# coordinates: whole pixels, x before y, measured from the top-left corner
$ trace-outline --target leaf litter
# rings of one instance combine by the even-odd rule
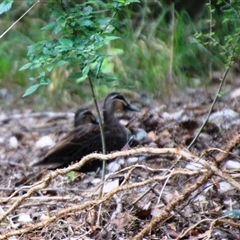
[[[184,94],[179,92],[165,102],[150,100],[146,102],[135,94],[125,96],[141,109],[140,113],[118,114],[119,119],[134,135],[129,148],[104,156],[95,152],[91,158],[108,159],[108,164],[103,197],[99,198],[99,188],[102,183],[100,172],[85,174],[74,172],[66,174],[81,162],[71,166],[67,169],[49,171],[42,168],[32,168],[31,163],[37,161],[61,138],[73,127],[73,113],[67,113],[20,111],[13,110],[10,114],[0,113],[0,157],[1,161],[0,190],[0,239],[239,239],[239,203],[240,179],[239,170],[240,163],[239,156],[240,136],[239,99],[236,88],[221,97],[215,107],[208,123],[191,149],[187,149],[207,114],[215,90],[214,86],[208,91],[201,89],[195,90],[189,89]],[[96,223],[99,205],[102,204],[100,223]],[[91,161],[90,154],[81,161]]]

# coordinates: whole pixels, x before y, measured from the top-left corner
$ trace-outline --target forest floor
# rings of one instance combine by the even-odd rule
[[[84,174],[72,172],[68,173],[70,169],[50,171],[37,167],[31,167],[31,163],[37,161],[60,139],[73,128],[73,113],[18,111],[13,109],[7,113],[0,111],[0,172],[0,239],[31,239],[35,240],[46,239],[184,239],[239,239],[240,233],[240,169],[240,88],[229,84],[223,87],[227,92],[220,97],[213,109],[208,122],[192,147],[187,149],[205,119],[217,90],[218,86],[212,86],[208,89],[187,90],[183,93],[179,92],[164,103],[135,94],[127,94],[125,98],[142,110],[138,113],[119,114],[120,122],[133,131],[137,140],[137,147],[107,155],[108,160],[115,159],[108,164],[103,196],[99,198],[99,189],[102,184],[101,172]],[[92,157],[104,159],[104,156],[94,153]],[[99,222],[98,215],[100,204],[101,208]],[[85,161],[91,160],[90,154]],[[72,165],[71,170],[77,166]]]

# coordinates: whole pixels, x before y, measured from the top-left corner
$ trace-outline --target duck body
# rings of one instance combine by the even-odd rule
[[[34,164],[34,166],[43,165],[51,166],[49,169],[53,169],[67,167],[73,162],[80,161],[82,157],[94,152],[102,152],[102,144],[101,137],[100,126],[92,123],[88,123],[77,127],[66,135],[59,143],[52,148],[49,152],[41,161]],[[117,119],[114,114],[118,110],[123,110],[137,111],[137,109],[130,105],[121,94],[117,93],[111,93],[106,97],[103,108],[103,113],[104,123],[103,127],[104,131],[106,147],[106,151],[109,152],[120,150],[127,144],[128,140],[128,133],[125,127],[121,125]],[[102,161],[96,159],[89,162],[82,167],[79,171],[82,172],[88,172],[95,171],[102,166]]]

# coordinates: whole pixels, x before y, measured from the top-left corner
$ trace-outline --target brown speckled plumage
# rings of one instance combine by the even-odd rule
[[[46,156],[40,161],[34,164],[34,166],[45,165],[49,166],[49,169],[54,169],[59,168],[66,167],[73,162],[79,161],[84,156],[89,154],[93,152],[102,152],[102,147],[100,129],[99,125],[88,123],[77,127],[66,135],[56,146],[52,148]],[[115,151],[120,150],[125,146],[128,140],[128,135],[127,131],[124,126],[121,125],[118,120],[115,116],[114,113],[119,110],[122,111],[128,110],[132,111],[136,111],[137,109],[130,105],[121,94],[117,93],[111,93],[105,99],[103,108],[104,128],[106,147],[107,152]],[[88,172],[97,170],[102,164],[102,162],[98,160],[94,160],[89,163],[85,164],[79,171],[84,172]]]

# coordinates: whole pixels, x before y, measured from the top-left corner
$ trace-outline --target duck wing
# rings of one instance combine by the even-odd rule
[[[42,160],[34,164],[34,166],[51,165],[50,169],[55,169],[61,167],[66,167],[73,162],[80,161],[81,158],[91,153],[96,152],[102,152],[102,145],[101,138],[100,129],[99,125],[89,123],[82,126],[77,127],[62,138],[48,153]],[[113,126],[104,126],[104,130],[107,152],[115,151],[120,150],[124,147],[127,142],[127,134],[124,127],[118,125],[113,128]],[[98,160],[94,160],[84,165],[81,169],[81,172],[84,168],[83,172],[87,172],[91,171],[91,169],[95,170],[102,165],[102,162]]]
[[[34,164],[34,166],[47,165],[53,165],[58,167],[62,166],[66,166],[73,162],[80,160],[84,156],[92,152],[101,150],[101,142],[100,131],[99,126],[90,123],[83,126],[80,126],[71,131],[60,140],[47,154],[42,160]]]

